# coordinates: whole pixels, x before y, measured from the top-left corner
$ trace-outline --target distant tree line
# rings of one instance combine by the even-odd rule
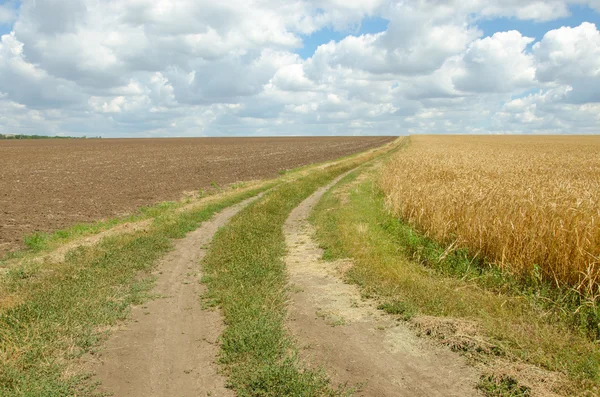
[[[0,134],[0,140],[13,139],[86,139],[87,137],[85,136],[81,137],[59,136],[54,136],[34,135],[12,134]],[[99,136],[97,137],[92,137],[95,138],[102,138]]]

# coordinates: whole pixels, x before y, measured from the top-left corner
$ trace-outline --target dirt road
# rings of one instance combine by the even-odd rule
[[[100,390],[121,397],[139,397],[234,396],[233,392],[225,387],[225,378],[217,373],[216,358],[219,349],[217,341],[223,327],[219,312],[202,310],[200,299],[204,287],[200,283],[200,261],[205,253],[205,247],[211,240],[215,232],[257,196],[224,210],[182,239],[176,241],[174,249],[162,259],[156,271],[157,282],[153,292],[160,297],[132,310],[131,318],[122,328],[113,333],[98,355],[87,365],[102,383]]]
[[[360,386],[358,396],[471,396],[478,395],[474,387],[478,378],[475,370],[467,365],[462,357],[448,350],[433,345],[415,336],[414,331],[376,308],[376,303],[362,300],[357,286],[345,284],[340,278],[336,264],[321,261],[323,251],[312,241],[313,230],[307,219],[312,208],[332,184],[318,190],[291,213],[284,228],[288,250],[286,261],[293,292],[291,298],[288,326],[297,339],[307,361],[322,365],[334,383]]]

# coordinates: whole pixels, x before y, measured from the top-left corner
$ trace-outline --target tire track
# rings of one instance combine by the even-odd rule
[[[215,361],[219,350],[218,340],[223,328],[222,320],[218,311],[203,311],[199,298],[205,287],[200,284],[201,275],[199,262],[205,254],[205,248],[217,230],[242,209],[262,195],[257,196],[223,210],[182,239],[176,240],[174,249],[161,260],[155,273],[157,279],[153,293],[162,297],[133,308],[129,320],[122,329],[115,331],[104,345],[99,354],[95,355],[88,367],[101,383],[100,391],[114,394],[119,397],[134,397],[151,396],[155,397],[216,396],[234,396],[233,392],[225,387],[225,378],[218,373]]]
[[[419,339],[409,328],[376,308],[376,302],[362,300],[358,288],[353,285],[345,284],[338,276],[336,265],[321,260],[323,252],[312,239],[313,229],[307,219],[311,211],[323,194],[346,175],[342,175],[328,185],[320,189],[307,199],[291,213],[284,227],[288,252],[286,263],[293,287],[289,311],[288,326],[298,341],[307,360],[323,367],[335,383],[359,386],[358,396],[469,396],[478,395],[474,387],[478,378],[475,370],[467,365],[464,359],[457,354]]]

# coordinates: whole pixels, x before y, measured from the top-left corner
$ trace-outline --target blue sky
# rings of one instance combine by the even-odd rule
[[[330,27],[323,28],[309,35],[303,35],[302,37],[304,46],[296,51],[303,59],[310,58],[321,44],[325,44],[331,41],[339,41],[349,35],[354,35],[359,36],[363,34],[384,32],[387,28],[389,21],[380,17],[369,17],[364,19],[355,29],[350,29],[343,31],[337,31]]]
[[[0,24],[0,35],[3,35],[9,33],[12,29],[12,23],[11,25],[5,24]]]
[[[311,0],[282,1],[278,0],[176,0],[111,0],[110,7],[98,0],[0,0],[0,133],[20,133],[119,136],[366,135],[421,133],[515,133],[534,134],[557,133],[600,133],[600,0],[498,0],[493,2],[449,0],[399,1],[395,0],[329,1],[317,4]],[[371,33],[387,32],[382,40],[372,40]],[[329,42],[328,50],[315,54],[318,47]],[[533,15],[546,20],[530,20]]]

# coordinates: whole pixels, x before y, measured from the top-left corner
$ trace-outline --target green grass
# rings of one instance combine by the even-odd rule
[[[536,294],[541,294],[542,286],[520,294],[514,281],[490,267],[483,266],[462,250],[450,250],[428,239],[407,225],[388,215],[384,207],[383,196],[375,184],[376,172],[368,169],[365,180],[356,181],[358,173],[350,174],[334,189],[326,194],[317,207],[312,219],[317,229],[317,239],[324,249],[326,259],[352,258],[354,265],[347,274],[347,281],[358,284],[365,296],[379,299],[381,309],[407,319],[424,315],[447,319],[476,322],[486,340],[486,346],[458,346],[457,348],[472,358],[487,360],[476,355],[482,353],[502,356],[506,359],[527,362],[549,370],[566,374],[569,380],[563,391],[569,394],[597,388],[600,383],[600,350],[597,344],[546,304],[537,304]]]
[[[133,214],[127,216],[98,221],[97,222],[77,224],[73,226],[50,233],[38,232],[24,236],[23,241],[26,249],[10,252],[0,258],[0,267],[3,267],[3,263],[11,260],[24,258],[29,255],[52,250],[75,239],[99,233],[124,223],[135,222],[156,217],[163,213],[167,213],[186,204],[185,202],[162,202],[155,205],[141,207]]]
[[[0,295],[3,299],[0,314],[0,395],[8,397],[17,396],[45,397],[56,396],[93,396],[93,385],[86,381],[85,374],[72,373],[69,361],[91,350],[107,335],[106,329],[126,317],[131,304],[138,304],[147,299],[153,283],[149,273],[159,258],[172,248],[172,239],[183,237],[217,212],[269,188],[267,186],[229,195],[187,212],[166,211],[160,210],[152,214],[155,220],[149,230],[106,238],[96,246],[79,248],[69,253],[64,262],[56,263],[49,262],[41,263],[26,261],[9,269],[0,280]]]
[[[415,310],[413,306],[410,302],[394,299],[396,300],[390,300],[379,304],[378,309],[384,311],[389,314],[401,316],[399,317],[404,320],[408,320],[412,318],[415,314]]]
[[[491,375],[483,375],[480,380],[477,387],[484,395],[491,397],[527,397],[531,396],[531,392],[529,388],[519,385],[515,379],[509,376],[499,377],[495,377]]]

